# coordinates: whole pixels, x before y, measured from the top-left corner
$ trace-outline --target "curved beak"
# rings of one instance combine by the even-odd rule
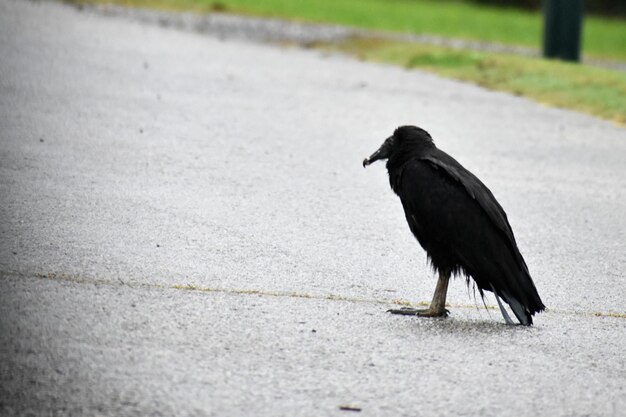
[[[385,158],[382,154],[380,147],[378,150],[373,153],[370,157],[364,159],[363,162],[363,167],[365,167],[369,165],[377,160]]]
[[[363,160],[363,167],[365,167],[380,159],[387,159],[390,155],[391,148],[393,144],[394,137],[392,136],[385,140],[385,141],[378,150],[377,150],[371,155]]]

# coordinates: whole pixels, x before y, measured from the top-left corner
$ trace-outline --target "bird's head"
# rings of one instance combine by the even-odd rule
[[[402,152],[418,149],[424,146],[433,147],[433,142],[431,136],[424,130],[415,126],[401,126],[394,131],[393,135],[386,139],[377,151],[363,160],[363,166],[365,167],[378,160],[391,158],[395,155]]]

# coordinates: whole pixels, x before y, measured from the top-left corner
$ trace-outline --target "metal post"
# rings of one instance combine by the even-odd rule
[[[544,25],[543,52],[544,57],[549,58],[557,58],[569,61],[579,61],[583,14],[583,0],[543,0]]]

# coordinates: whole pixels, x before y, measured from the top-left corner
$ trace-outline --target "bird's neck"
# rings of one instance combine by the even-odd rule
[[[403,169],[406,164],[413,156],[408,156],[403,154],[403,155],[391,158],[389,158],[386,165],[388,172],[390,184],[391,187],[394,192],[399,195],[400,183],[401,178]]]
[[[430,152],[430,150],[434,148],[433,144],[411,143],[391,155],[387,161],[386,166],[388,171],[391,188],[397,195],[399,191],[401,177],[404,167],[410,160],[422,157]]]

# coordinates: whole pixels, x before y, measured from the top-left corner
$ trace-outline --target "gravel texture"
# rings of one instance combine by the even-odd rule
[[[361,408],[361,415],[623,416],[626,405],[626,303],[626,216],[626,130],[596,119],[419,72],[359,62],[314,51],[216,37],[95,13],[84,13],[61,4],[0,0],[0,414],[5,415],[206,415],[210,416],[345,415],[342,406]],[[386,315],[394,300],[429,301],[436,281],[405,223],[400,203],[390,190],[382,163],[363,170],[361,163],[399,124],[418,124],[430,131],[438,144],[485,181],[504,207],[548,312],[537,316],[534,328],[506,327],[496,309],[484,310],[459,279],[452,283],[449,297],[451,317],[440,321]]]

